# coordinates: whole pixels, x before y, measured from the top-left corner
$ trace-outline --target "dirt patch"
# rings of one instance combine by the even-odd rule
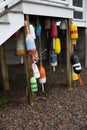
[[[39,90],[35,99],[35,102],[33,106],[30,106],[27,101],[26,90],[26,75],[25,66],[23,65],[16,65],[8,66],[10,79],[10,83],[11,89],[7,92],[5,92],[1,91],[0,96],[4,95],[2,96],[8,101],[5,104],[0,106],[0,130],[87,130],[87,79],[87,70],[84,68],[82,68],[81,77],[83,81],[83,86],[81,87],[78,81],[76,81],[75,86],[71,88],[67,87],[66,76],[66,67],[67,66],[63,65],[56,67],[56,71],[54,73],[51,67],[45,62],[44,64],[47,74],[47,80],[46,84],[44,84],[45,89],[45,93],[42,93],[40,84],[38,84]]]

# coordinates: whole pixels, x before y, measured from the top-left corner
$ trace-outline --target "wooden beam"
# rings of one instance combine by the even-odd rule
[[[85,66],[87,69],[87,27],[85,30]]]
[[[4,90],[9,90],[10,86],[9,88],[9,82],[8,71],[6,63],[6,60],[4,46],[3,45],[1,46],[0,47],[0,58],[1,68],[2,74],[3,84]]]
[[[25,62],[26,66],[25,64],[26,67],[26,71],[27,83],[28,97],[28,103],[31,105],[35,104],[34,103],[34,96],[30,88],[30,81],[32,69],[32,56],[30,54],[26,53],[25,54]],[[29,15],[27,15],[25,16],[27,21],[29,22]],[[26,42],[26,33],[24,34],[25,36],[25,44]],[[26,44],[25,46],[25,51],[26,49]]]
[[[72,52],[72,45],[70,37],[70,29],[69,29],[71,21],[69,18],[67,21],[67,78],[68,86],[71,87],[72,85],[72,66],[70,60],[70,59]]]

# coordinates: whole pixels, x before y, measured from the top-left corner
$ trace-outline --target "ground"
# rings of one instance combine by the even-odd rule
[[[87,71],[83,66],[82,68],[81,77],[83,82],[83,86],[80,86],[79,81],[75,81],[73,86],[71,88],[67,86],[66,73],[66,65],[58,65],[55,72],[53,72],[52,68],[50,65],[46,65],[46,61],[44,64],[46,70],[47,76],[47,80],[45,84],[44,83],[45,93],[42,92],[41,84],[38,83],[39,91],[38,91],[34,101],[34,105],[32,106],[28,104],[28,98],[26,94],[26,72],[25,65],[10,65],[8,66],[9,76],[10,86],[11,86],[10,90],[5,92],[5,91],[0,90],[0,130],[87,130]]]

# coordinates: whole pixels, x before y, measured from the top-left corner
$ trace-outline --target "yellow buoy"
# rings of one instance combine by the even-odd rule
[[[75,23],[71,23],[70,28],[70,33],[71,39],[78,39],[78,29],[76,24]]]
[[[58,54],[61,52],[61,47],[60,40],[61,39],[57,38],[55,40],[55,53]]]
[[[78,74],[76,74],[73,70],[72,77],[73,82],[74,80],[78,80],[79,79]]]

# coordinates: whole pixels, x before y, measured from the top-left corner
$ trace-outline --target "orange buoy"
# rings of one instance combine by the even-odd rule
[[[46,83],[46,73],[45,69],[42,65],[42,63],[39,68],[40,75],[39,82],[40,83],[42,84],[42,91],[44,92],[44,85],[43,84]]]
[[[41,83],[45,83],[46,81],[46,72],[43,66],[41,65],[40,65],[39,69],[40,75],[39,83],[40,82]]]

